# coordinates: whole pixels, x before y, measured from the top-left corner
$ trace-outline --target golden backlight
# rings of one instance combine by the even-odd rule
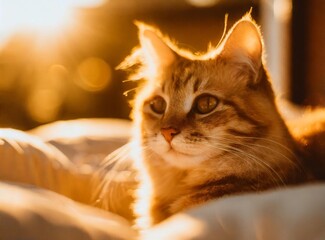
[[[35,32],[43,34],[53,33],[70,24],[73,20],[73,10],[77,7],[93,7],[103,3],[104,0],[0,0],[0,41],[5,41],[13,34],[20,32]]]
[[[0,59],[10,59],[0,65],[0,90],[4,91],[21,90],[20,94],[24,96],[21,101],[24,109],[30,118],[39,123],[44,123],[57,120],[64,108],[68,108],[75,103],[78,105],[87,100],[84,93],[77,92],[72,82],[85,92],[97,92],[102,91],[109,85],[111,78],[111,68],[103,59],[96,57],[82,56],[82,51],[86,51],[87,47],[80,37],[89,34],[88,28],[84,26],[85,20],[82,14],[89,8],[99,7],[104,4],[105,0],[0,0]],[[90,35],[95,38],[93,34]]]

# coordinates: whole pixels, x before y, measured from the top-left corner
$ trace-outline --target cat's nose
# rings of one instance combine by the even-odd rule
[[[170,143],[175,135],[179,134],[180,132],[181,131],[177,129],[172,127],[167,127],[169,128],[161,128],[161,132],[167,142]]]

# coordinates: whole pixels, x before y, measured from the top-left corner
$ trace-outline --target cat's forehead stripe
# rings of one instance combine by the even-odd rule
[[[195,78],[195,73],[193,70],[193,64],[191,65],[188,63],[184,64],[180,64],[180,66],[173,72],[171,80],[171,86],[174,90],[178,91],[177,90],[185,88],[190,84],[193,86],[194,92],[198,90],[199,84],[199,80]],[[194,81],[194,85],[193,83]]]
[[[171,85],[175,90],[179,90],[181,88],[182,84],[181,84],[182,82],[180,78],[180,75],[176,72],[172,74],[172,79],[171,77],[172,83]]]
[[[193,87],[193,93],[197,92],[199,88],[200,83],[199,79],[196,79],[194,84]]]
[[[188,71],[183,74],[185,75],[181,77],[183,78],[182,81],[185,87],[188,83],[189,83],[193,76],[193,73]]]
[[[166,87],[166,83],[164,81],[161,86],[162,92],[165,93]]]

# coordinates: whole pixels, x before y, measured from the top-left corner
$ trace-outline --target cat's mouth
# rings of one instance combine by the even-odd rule
[[[168,153],[175,154],[179,154],[187,156],[193,156],[187,152],[181,150],[176,148],[176,147],[171,144],[169,144],[169,148],[170,147],[168,151],[166,152]]]
[[[200,154],[187,148],[185,149],[180,148],[182,147],[172,146],[168,146],[170,147],[163,152],[160,152],[161,157],[167,162],[171,165],[178,168],[185,169],[192,168],[190,167],[196,166],[205,160],[204,154],[200,153]]]

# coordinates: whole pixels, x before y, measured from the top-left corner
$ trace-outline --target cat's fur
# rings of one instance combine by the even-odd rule
[[[197,55],[179,49],[152,27],[139,23],[139,36],[141,45],[120,67],[125,68],[136,65],[138,67],[135,76],[146,80],[135,97],[133,113],[134,123],[134,156],[135,164],[139,172],[140,184],[136,191],[135,212],[138,218],[137,224],[142,227],[147,227],[158,223],[175,213],[204,202],[227,195],[253,191],[257,191],[305,182],[313,178],[313,172],[308,168],[305,159],[308,141],[298,134],[293,138],[277,109],[273,92],[265,66],[263,54],[263,43],[259,28],[248,14],[232,27],[219,46],[203,54]],[[217,107],[207,114],[199,114],[194,108],[197,98],[204,94],[216,97]],[[159,115],[152,110],[153,99],[157,96],[162,97],[166,103],[166,110]],[[322,136],[318,143],[324,144],[325,115],[322,111],[320,117]],[[315,148],[313,158],[324,159],[324,151],[317,157],[319,150]]]

